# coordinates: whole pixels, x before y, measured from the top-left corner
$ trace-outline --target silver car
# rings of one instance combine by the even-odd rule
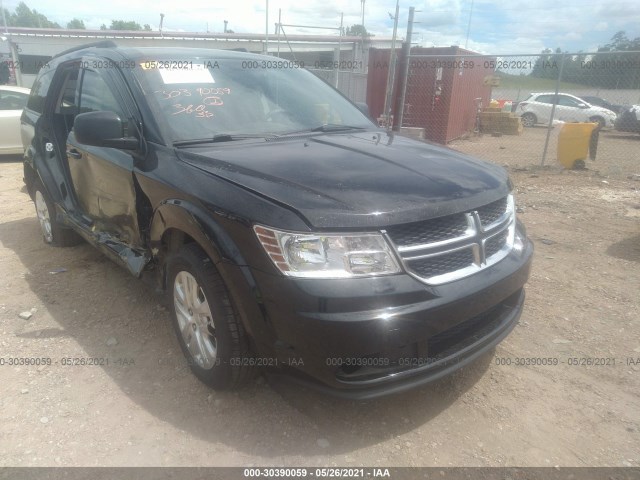
[[[20,127],[20,119],[23,109],[26,105],[30,91],[30,89],[21,87],[2,85],[0,88],[0,154],[21,154],[24,152],[21,138]]]
[[[589,122],[598,123],[601,128],[612,128],[616,120],[616,113],[608,109],[592,105],[578,97],[564,93],[532,93],[528,98],[517,105],[516,112],[522,119],[522,124],[526,127],[531,127],[538,123],[548,123],[550,119],[552,108],[555,102],[554,120],[567,122]]]

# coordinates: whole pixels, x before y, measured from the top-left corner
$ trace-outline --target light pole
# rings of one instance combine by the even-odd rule
[[[399,12],[399,0],[397,0],[396,3],[395,16],[388,15],[393,18],[394,22],[392,41],[388,74],[386,88],[387,88],[384,105],[384,119],[386,127],[390,130],[392,129],[393,123],[390,118],[392,109],[392,97],[395,74],[396,54],[395,50]]]
[[[264,52],[267,56],[269,52],[268,42],[269,44],[269,22],[268,18],[269,4],[269,0],[266,0],[266,4],[265,23],[265,47]]]
[[[8,32],[8,28],[2,0],[0,0],[0,10],[2,13],[2,18],[4,29],[6,35],[6,39],[4,38],[2,39],[7,41],[15,78],[16,83],[18,86],[22,86],[22,76],[20,68],[19,56],[18,52],[17,45],[12,42],[11,34]]]
[[[160,20],[159,31],[161,34],[162,35],[163,26],[163,22],[165,15],[164,13],[160,13]]]
[[[0,10],[2,13],[2,19],[5,33],[9,34],[8,33],[8,31],[7,24],[5,14],[2,0],[0,0]]]
[[[470,32],[472,17],[474,2],[474,0],[471,0],[471,4],[470,9],[468,24],[466,35],[465,48],[466,49],[468,45],[469,36]]]

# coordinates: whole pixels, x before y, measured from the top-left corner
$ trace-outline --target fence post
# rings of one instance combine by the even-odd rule
[[[384,107],[384,116],[387,130],[392,130],[392,123],[390,120],[390,116],[392,109],[392,105],[391,107],[394,86],[395,76],[396,55],[395,48],[397,32],[397,28],[399,13],[399,0],[397,0],[396,3],[392,41],[389,66]]]
[[[555,89],[554,102],[552,106],[549,122],[547,127],[547,131],[541,164],[543,167],[545,162],[551,131],[553,127],[553,120],[555,112],[558,96],[565,60],[565,52],[561,56],[561,62]]]
[[[398,108],[398,131],[402,128],[408,77],[412,36],[415,8],[410,6],[406,37],[402,51],[402,68],[400,78],[400,95]]]

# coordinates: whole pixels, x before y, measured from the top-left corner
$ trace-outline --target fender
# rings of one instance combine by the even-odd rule
[[[163,290],[167,288],[165,273],[165,253],[162,247],[162,237],[168,229],[175,228],[192,237],[213,261],[224,281],[246,330],[255,343],[256,353],[270,354],[275,337],[268,318],[257,283],[247,263],[234,241],[203,207],[182,199],[170,199],[162,202],[154,211],[150,229],[150,247],[153,255],[160,267],[159,279]]]
[[[53,201],[55,210],[56,221],[70,228],[71,224],[68,220],[68,215],[67,211],[68,205],[66,198],[62,195],[61,191],[57,184],[55,175],[48,163],[43,159],[32,146],[29,146],[26,152],[23,161],[23,179],[29,195],[33,201],[35,183],[39,181],[43,186]]]
[[[150,229],[150,246],[154,257],[162,254],[162,237],[169,228],[176,228],[191,236],[205,251],[216,265],[223,260],[229,260],[237,266],[246,266],[246,262],[234,242],[220,225],[211,218],[211,214],[202,207],[188,201],[180,199],[170,199],[162,202],[154,211]]]

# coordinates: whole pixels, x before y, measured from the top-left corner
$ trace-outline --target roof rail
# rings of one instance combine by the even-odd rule
[[[68,49],[54,56],[53,58],[57,58],[70,53],[81,50],[91,48],[114,48],[118,46],[114,41],[110,40],[105,40],[101,41],[87,44],[85,44]]]

